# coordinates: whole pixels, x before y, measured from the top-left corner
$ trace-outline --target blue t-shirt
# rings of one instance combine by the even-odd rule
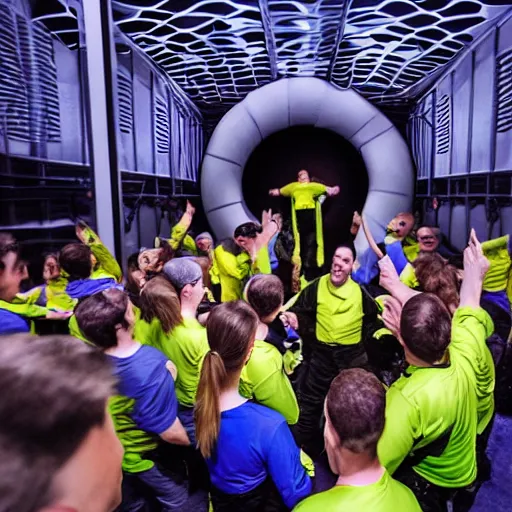
[[[168,360],[165,355],[158,350],[150,346],[142,345],[133,355],[123,358],[109,356],[114,365],[115,374],[119,381],[118,386],[119,395],[135,400],[130,416],[138,428],[146,432],[159,435],[172,426],[177,416],[178,404],[174,387],[174,380],[166,365]]]
[[[66,286],[66,293],[73,299],[81,299],[111,288],[116,288],[122,290],[124,289],[122,285],[118,284],[113,278],[103,278],[99,279],[84,279],[72,281]]]
[[[275,251],[275,247],[279,233],[276,233],[270,240],[268,244],[268,249],[271,267],[271,268],[274,272],[278,267],[279,265],[279,261]]]
[[[222,412],[219,437],[212,457],[206,461],[209,469],[212,484],[223,493],[230,494],[242,494],[253,490],[264,482],[270,475],[287,507],[291,508],[311,493],[312,486],[311,481],[300,461],[300,451],[295,442],[284,417],[280,414],[266,407],[249,402],[235,408]]]
[[[0,335],[5,335],[21,333],[30,333],[30,325],[28,321],[21,316],[17,314],[2,308],[0,308]]]

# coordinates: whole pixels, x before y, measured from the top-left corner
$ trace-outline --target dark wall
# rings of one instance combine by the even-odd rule
[[[302,169],[308,170],[311,176],[329,186],[339,185],[341,189],[340,195],[334,198],[328,198],[323,205],[324,233],[326,260],[331,255],[337,245],[348,242],[350,238],[349,230],[354,210],[361,211],[367,195],[368,181],[366,169],[362,158],[352,145],[342,137],[328,130],[305,126],[289,128],[272,135],[263,141],[252,154],[245,168],[243,179],[243,192],[248,207],[258,218],[263,209],[281,210],[287,218],[290,214],[290,200],[286,198],[273,198],[268,195],[269,188],[279,188],[297,179],[297,172]]]

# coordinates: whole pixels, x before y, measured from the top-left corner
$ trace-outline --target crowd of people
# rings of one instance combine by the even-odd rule
[[[362,228],[372,249],[356,256],[351,244],[337,248],[327,269],[320,263],[319,244],[304,237],[308,221],[300,210],[313,210],[320,195],[335,195],[339,190],[311,183],[301,170],[298,183],[271,191],[271,195],[308,196],[309,205],[298,205],[292,232],[284,230],[282,216],[263,211],[262,223],[250,222],[237,227],[232,238],[215,243],[210,232],[192,236],[194,209],[190,204],[167,238],[156,238],[154,247],[129,256],[125,273],[94,231],[81,221],[76,225],[77,241],[44,258],[44,283],[28,290],[22,289],[29,273],[16,240],[8,233],[0,233],[0,385],[4,391],[0,406],[0,510],[21,512],[202,511],[226,512],[371,510],[375,512],[469,510],[479,486],[490,476],[485,450],[494,415],[495,380],[511,330],[512,268],[508,236],[480,243],[473,230],[463,254],[446,253],[438,227],[417,226],[413,214],[401,213],[389,224],[386,239],[377,244],[360,214],[354,213],[352,237]],[[36,336],[49,321],[54,334]]]

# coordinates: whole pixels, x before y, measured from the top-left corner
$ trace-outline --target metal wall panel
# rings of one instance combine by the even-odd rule
[[[436,91],[435,118],[435,155],[434,174],[436,177],[450,175],[452,134],[452,104],[451,75],[447,75],[438,85]]]
[[[153,146],[152,97],[151,71],[144,61],[135,54],[133,59],[134,69],[134,81],[133,85],[134,99],[134,117],[135,133],[137,149],[137,170],[140,172],[154,174]]]
[[[131,69],[132,65],[132,51],[127,55],[118,55],[118,67],[117,74],[119,113],[118,149],[119,161],[119,166],[121,170],[130,171],[137,171],[136,162],[134,132],[134,107],[133,86]]]
[[[453,120],[452,143],[452,155],[451,174],[466,174],[468,169],[469,126],[471,103],[472,73],[472,57],[469,53],[458,65],[453,74]]]
[[[472,111],[471,161],[470,172],[490,171],[492,166],[491,147],[494,151],[492,139],[494,119],[493,109],[495,66],[495,44],[494,33],[490,33],[475,49],[474,64],[474,78],[473,85],[474,89]]]
[[[468,236],[468,231],[466,223],[466,205],[459,204],[452,207],[450,227],[451,225],[450,234],[450,242],[455,248],[462,251],[467,244]]]
[[[499,30],[499,34],[497,52],[497,81],[498,123],[496,137],[496,147],[495,170],[508,170],[512,169],[512,16],[508,21],[501,26]]]
[[[170,159],[169,155],[170,151],[170,120],[169,97],[167,88],[160,76],[154,75],[153,87],[154,91],[153,96],[153,123],[155,151],[155,173],[161,175],[170,176]],[[194,134],[190,133],[188,137],[192,138]]]

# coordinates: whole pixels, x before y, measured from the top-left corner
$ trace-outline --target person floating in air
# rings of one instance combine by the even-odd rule
[[[294,273],[294,287],[297,292],[299,288],[299,277],[302,273],[308,282],[320,276],[320,270],[324,263],[324,248],[320,197],[325,195],[332,196],[339,194],[339,186],[327,187],[323,184],[311,182],[308,171],[302,169],[298,174],[298,180],[279,189],[271,189],[268,193],[272,196],[283,196],[292,198],[292,221],[295,243],[293,262],[295,266]]]

